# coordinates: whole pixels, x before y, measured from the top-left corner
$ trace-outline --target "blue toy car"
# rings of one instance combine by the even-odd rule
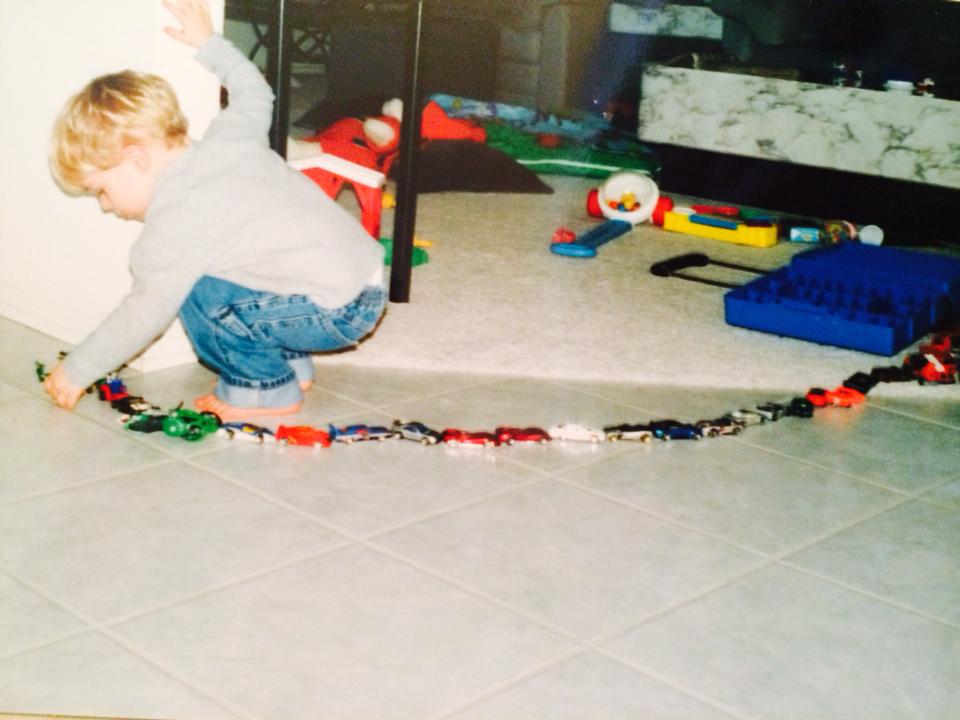
[[[346,426],[342,428],[338,428],[332,424],[329,424],[329,435],[331,440],[349,444],[355,442],[367,440],[369,435],[369,429],[367,425],[363,424],[355,424]]]
[[[655,437],[664,441],[680,439],[699,440],[702,436],[701,430],[694,425],[680,422],[676,420],[668,419],[666,420],[661,420],[650,423],[650,427]]]

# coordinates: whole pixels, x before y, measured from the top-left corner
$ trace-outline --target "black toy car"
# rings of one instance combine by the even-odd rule
[[[803,397],[794,397],[787,407],[785,414],[792,417],[812,418],[814,411],[814,406],[810,401]]]

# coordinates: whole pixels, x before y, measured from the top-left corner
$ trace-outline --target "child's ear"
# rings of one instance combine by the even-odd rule
[[[152,163],[152,159],[150,154],[144,146],[137,144],[131,144],[124,147],[122,152],[124,159],[132,161],[134,165],[137,169],[145,172],[149,170]]]

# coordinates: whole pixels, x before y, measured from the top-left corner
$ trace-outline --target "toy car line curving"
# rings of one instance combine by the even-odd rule
[[[740,408],[715,419],[704,419],[692,424],[669,419],[604,426],[602,430],[579,423],[560,423],[548,428],[499,426],[493,433],[448,428],[440,432],[416,421],[395,420],[391,426],[354,424],[339,428],[330,423],[327,431],[309,426],[279,426],[276,432],[249,422],[222,422],[216,414],[185,409],[179,406],[165,413],[141,397],[131,395],[120,378],[112,374],[95,382],[88,392],[96,391],[100,400],[107,402],[121,414],[120,421],[127,430],[143,433],[159,432],[193,442],[214,433],[227,438],[261,443],[329,447],[333,441],[349,444],[361,441],[400,438],[428,445],[440,444],[489,447],[526,442],[545,443],[554,440],[595,443],[627,440],[647,442],[654,438],[663,440],[712,438],[740,434],[749,426],[779,421],[783,417],[811,418],[818,407],[851,407],[865,401],[866,394],[879,383],[914,382],[944,384],[960,382],[960,334],[936,334],[916,352],[907,355],[900,366],[873,367],[870,372],[856,372],[834,389],[810,388],[805,395],[778,402],[766,401],[752,409]],[[36,361],[36,376],[41,383],[47,376],[46,366]]]

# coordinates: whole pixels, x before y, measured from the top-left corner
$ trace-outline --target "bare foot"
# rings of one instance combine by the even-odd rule
[[[228,404],[211,394],[196,398],[194,402],[198,410],[215,413],[224,422],[249,419],[254,417],[284,415],[294,414],[300,410],[302,402],[279,408],[262,407],[258,408],[238,408]]]

